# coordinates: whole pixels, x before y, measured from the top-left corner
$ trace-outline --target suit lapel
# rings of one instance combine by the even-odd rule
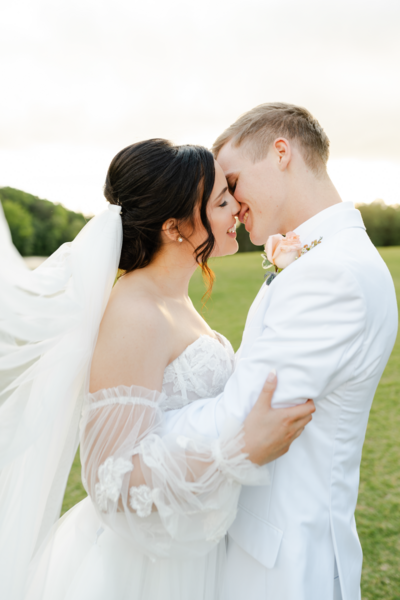
[[[269,290],[269,286],[267,286],[264,281],[258,293],[249,310],[246,321],[245,329],[249,326],[258,309]]]
[[[326,218],[305,234],[304,239],[301,240],[303,244],[309,244],[315,239],[323,238],[322,242],[345,229],[352,228],[361,228],[366,230],[359,210],[352,208],[348,208]],[[247,329],[254,323],[254,319],[260,307],[268,296],[273,285],[267,286],[264,282],[250,308],[246,321],[244,332],[244,336]],[[238,351],[237,358],[239,358],[242,350],[243,340],[241,346]],[[251,340],[246,340],[246,344]]]

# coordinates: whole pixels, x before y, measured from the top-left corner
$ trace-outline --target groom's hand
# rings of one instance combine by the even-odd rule
[[[271,372],[268,376],[258,400],[244,422],[245,438],[245,445],[243,452],[247,452],[249,460],[260,465],[273,461],[287,452],[292,442],[301,434],[305,427],[311,420],[315,407],[313,401],[309,400],[304,404],[290,408],[274,409],[271,406],[272,397],[277,385],[277,379],[275,373]]]

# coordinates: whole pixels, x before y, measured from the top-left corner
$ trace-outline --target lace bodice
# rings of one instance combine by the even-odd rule
[[[223,336],[215,332],[216,337],[202,335],[185,349],[181,355],[168,365],[164,372],[162,391],[167,397],[161,403],[162,409],[177,409],[193,401],[201,398],[214,397],[221,393],[228,379],[233,372],[234,358],[234,351],[229,341]]]
[[[201,438],[185,431],[164,434],[165,411],[182,408],[189,403],[204,398],[214,397],[222,392],[234,366],[234,352],[228,340],[219,334],[214,337],[203,335],[190,345],[165,369],[161,393],[138,386],[110,388],[86,395],[81,424],[81,442],[82,480],[98,511],[99,516],[106,525],[153,557],[198,555],[206,553],[222,538],[235,517],[241,484],[251,485],[266,484],[269,475],[248,460],[241,451],[243,444],[243,425],[234,419],[228,420],[218,439]]]

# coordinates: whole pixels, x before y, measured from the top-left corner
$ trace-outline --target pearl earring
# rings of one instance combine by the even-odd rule
[[[183,240],[182,237],[179,237],[178,239],[178,243],[179,241],[180,243],[184,241]]]

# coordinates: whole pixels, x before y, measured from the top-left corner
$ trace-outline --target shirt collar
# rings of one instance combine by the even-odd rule
[[[322,223],[344,211],[349,210],[354,210],[354,204],[351,202],[341,202],[325,209],[321,211],[297,227],[294,231],[300,238],[303,244],[310,244],[312,235],[320,227]]]

